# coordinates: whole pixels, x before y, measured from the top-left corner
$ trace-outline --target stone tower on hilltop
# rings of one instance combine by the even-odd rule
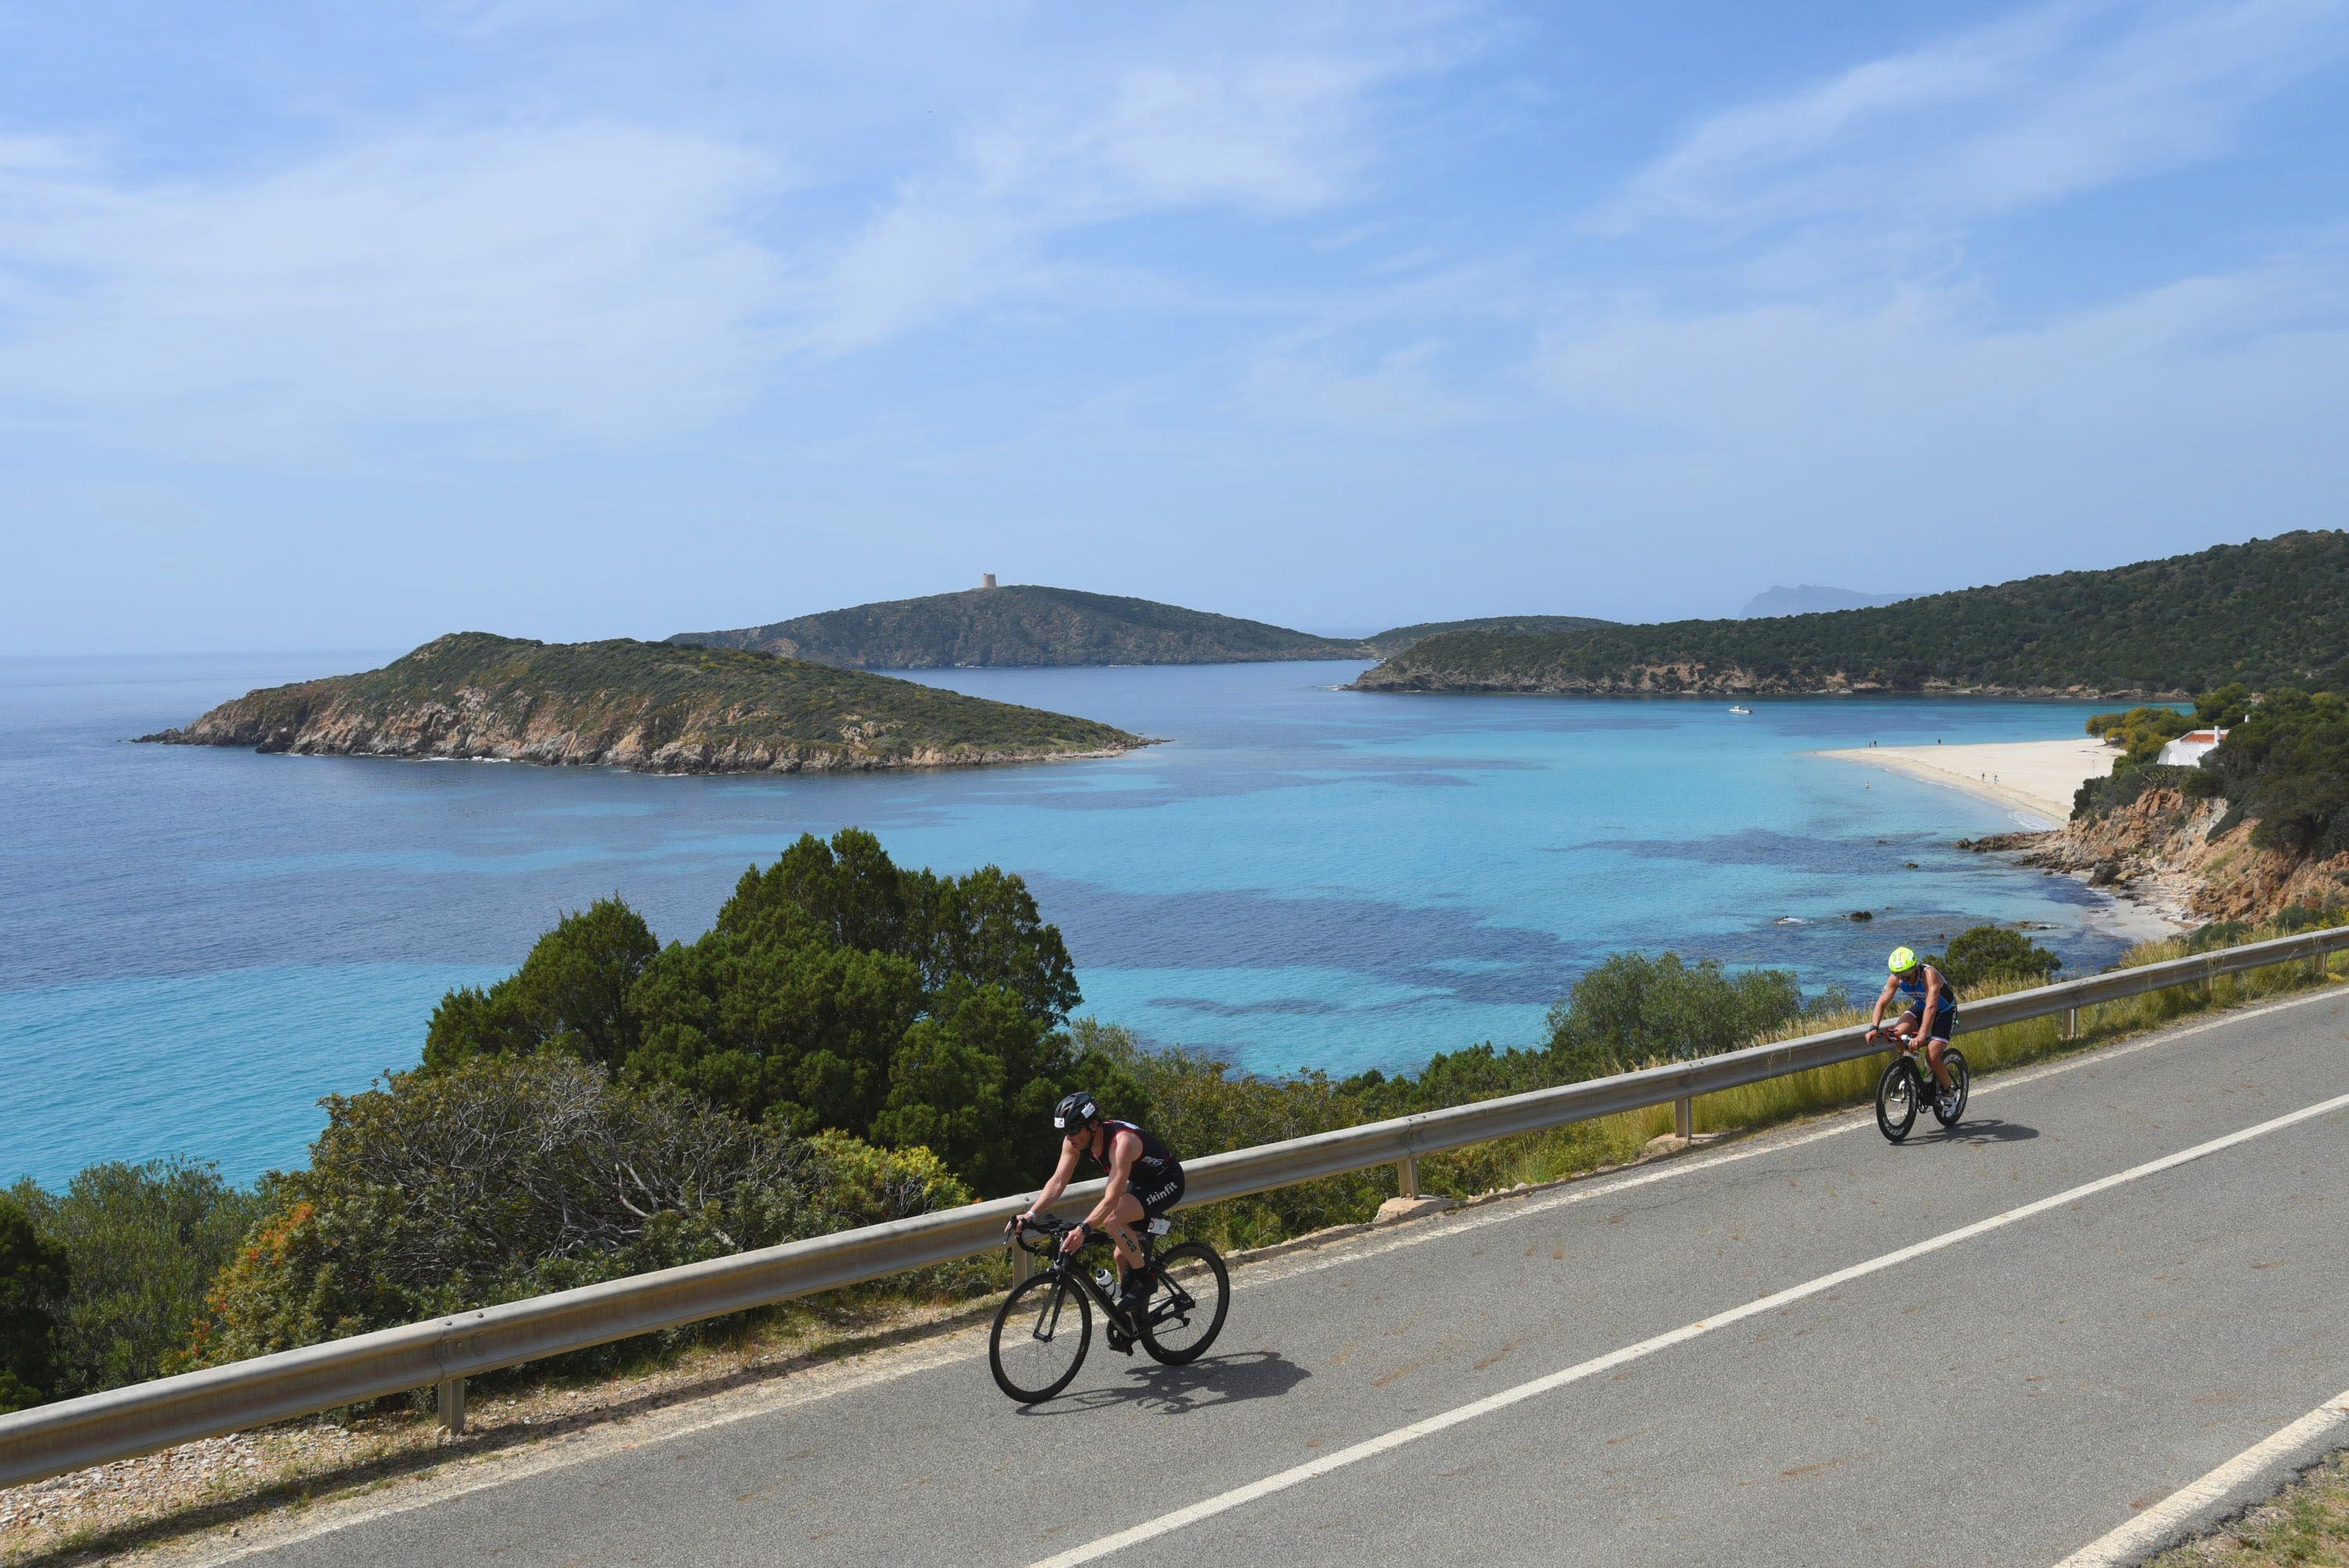
[[[998,584],[996,573],[988,572],[983,573],[980,586],[982,590],[991,590],[997,588]]]

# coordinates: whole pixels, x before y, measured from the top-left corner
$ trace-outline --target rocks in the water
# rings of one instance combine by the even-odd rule
[[[1852,912],[1846,917],[1850,921],[1859,923],[1872,922],[1873,918],[1872,912],[1864,909]]]

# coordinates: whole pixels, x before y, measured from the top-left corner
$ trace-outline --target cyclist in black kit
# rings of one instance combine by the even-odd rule
[[[1130,1320],[1140,1321],[1150,1292],[1137,1228],[1170,1211],[1183,1197],[1185,1181],[1178,1160],[1162,1139],[1131,1122],[1104,1119],[1092,1095],[1080,1091],[1066,1095],[1055,1108],[1054,1126],[1063,1133],[1063,1146],[1056,1169],[1026,1212],[1011,1222],[1014,1227],[1049,1209],[1068,1185],[1081,1156],[1103,1167],[1108,1174],[1107,1189],[1086,1220],[1067,1233],[1061,1251],[1073,1253],[1096,1232],[1110,1236],[1121,1271],[1120,1306]]]

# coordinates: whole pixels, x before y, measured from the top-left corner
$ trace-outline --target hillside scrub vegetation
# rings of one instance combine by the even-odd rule
[[[1397,654],[1356,683],[1369,691],[1711,692],[1955,691],[2158,696],[2215,689],[2238,680],[2257,687],[2349,686],[2349,532],[2301,531],[2106,571],[2072,572],[1926,595],[1889,609],[1841,611],[1753,620],[1713,620],[1579,628],[1543,634],[1470,630],[1430,637]]]
[[[750,627],[673,634],[670,644],[718,648],[752,649],[842,667],[879,669],[1180,664],[1351,658],[1363,655],[1363,644],[1147,600],[1040,585],[1008,585],[854,606]]]
[[[616,1085],[602,1065],[554,1051],[473,1059],[440,1071],[393,1075],[379,1089],[327,1099],[329,1119],[305,1170],[265,1177],[258,1193],[263,1214],[206,1296],[186,1358],[198,1365],[227,1361],[959,1204],[971,1194],[926,1150],[879,1151],[837,1132],[809,1140],[747,1121],[672,1086]]]

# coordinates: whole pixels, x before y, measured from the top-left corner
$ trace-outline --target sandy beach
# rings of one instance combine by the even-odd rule
[[[2108,774],[2116,753],[2103,742],[2085,737],[2075,739],[1947,746],[1861,748],[1823,751],[1819,755],[1876,766],[1921,780],[1960,789],[2013,810],[2032,820],[2023,825],[2054,829],[2069,818],[2074,793],[2085,779]]]

